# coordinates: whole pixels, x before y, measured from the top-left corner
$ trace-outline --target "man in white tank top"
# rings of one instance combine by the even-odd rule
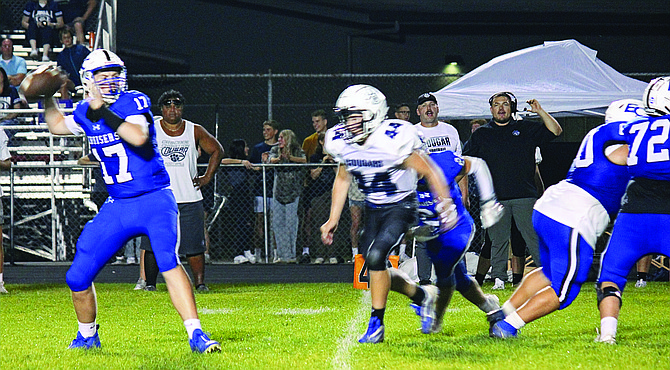
[[[200,189],[211,181],[224,154],[221,143],[202,126],[182,118],[185,99],[179,91],[170,90],[163,93],[159,99],[158,104],[161,108],[162,116],[155,117],[154,124],[158,148],[170,178],[170,188],[173,192],[179,208],[180,241],[179,246],[179,255],[185,255],[192,272],[196,291],[205,293],[209,290],[204,283],[205,260],[204,219],[203,197]],[[144,261],[145,270],[147,279],[146,290],[155,290],[156,279],[158,270],[153,253],[145,247],[147,239],[143,239],[142,248],[147,250]],[[210,156],[207,169],[204,175],[199,177],[197,167],[198,147]]]

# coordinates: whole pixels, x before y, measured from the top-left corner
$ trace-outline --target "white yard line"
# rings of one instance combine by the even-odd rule
[[[348,323],[348,327],[345,331],[345,336],[340,340],[331,362],[333,369],[346,370],[351,369],[351,347],[357,344],[358,332],[361,323],[364,322],[370,312],[371,302],[370,292],[364,289],[361,293],[360,306],[354,313]]]

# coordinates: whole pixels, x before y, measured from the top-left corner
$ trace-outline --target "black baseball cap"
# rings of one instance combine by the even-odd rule
[[[421,95],[420,95],[417,100],[417,106],[419,106],[425,102],[427,101],[431,101],[437,104],[437,102],[436,98],[433,94],[429,93],[425,93]]]

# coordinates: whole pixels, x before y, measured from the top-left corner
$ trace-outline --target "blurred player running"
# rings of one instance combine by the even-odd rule
[[[442,173],[422,151],[422,144],[415,127],[410,122],[394,119],[385,119],[388,108],[385,96],[377,89],[368,85],[353,85],[344,90],[337,99],[335,111],[342,122],[326,132],[325,151],[334,157],[339,166],[332,192],[332,201],[329,220],[321,227],[322,240],[326,245],[332,242],[347,195],[352,175],[366,197],[364,231],[360,241],[361,252],[365,258],[369,273],[372,310],[367,332],[358,340],[362,343],[378,343],[384,340],[384,315],[389,290],[397,291],[411,298],[413,302],[422,307],[422,325],[431,325],[435,315],[434,308],[438,292],[435,286],[418,287],[405,273],[396,269],[387,269],[387,259],[391,249],[399,244],[408,228],[416,219],[416,193],[417,173],[425,177],[436,200],[442,229],[452,228],[458,219]]]

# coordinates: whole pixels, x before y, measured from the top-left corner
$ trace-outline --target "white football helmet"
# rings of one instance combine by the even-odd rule
[[[612,102],[605,112],[605,123],[616,122],[629,122],[638,118],[648,116],[645,111],[644,104],[641,100],[633,99],[623,99]]]
[[[670,76],[655,78],[649,83],[643,95],[643,101],[646,108],[648,108],[658,115],[665,115],[670,114]]]
[[[340,119],[343,129],[339,131],[346,143],[360,142],[367,138],[381,123],[386,117],[388,109],[387,103],[384,94],[373,86],[360,84],[350,86],[341,93],[336,102],[335,113]],[[347,125],[347,117],[356,114],[362,115],[362,122],[350,125]]]
[[[110,104],[114,102],[119,97],[121,93],[127,90],[127,77],[126,68],[123,61],[114,53],[105,49],[96,49],[88,55],[82,64],[80,72],[81,79],[86,95],[90,95],[91,89],[96,88],[100,89],[104,101]],[[118,70],[120,74],[116,77],[104,79],[96,82],[93,76],[98,72],[103,70]]]

